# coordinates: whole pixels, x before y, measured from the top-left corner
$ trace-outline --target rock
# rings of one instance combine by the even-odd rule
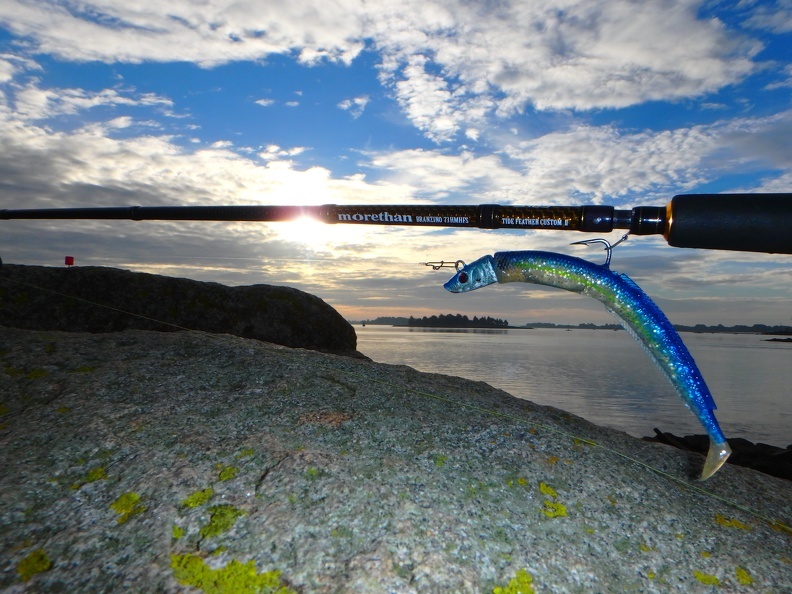
[[[200,583],[208,592],[221,581],[239,591],[270,592],[281,586],[300,592],[491,592],[497,586],[539,592],[711,592],[716,582],[724,592],[788,592],[792,577],[789,560],[792,514],[792,483],[740,467],[726,466],[704,484],[695,480],[704,457],[596,426],[560,410],[536,405],[477,382],[234,337],[191,332],[164,333],[136,330],[103,334],[44,332],[0,328],[0,591],[10,594],[25,592],[183,592]]]
[[[114,332],[131,328],[164,331],[189,329],[215,333],[225,333],[287,346],[358,356],[355,330],[338,312],[317,297],[292,288],[264,285],[229,287],[215,283],[168,277],[104,267],[83,267],[59,268],[5,264],[0,269],[0,325],[25,329],[100,332]]]

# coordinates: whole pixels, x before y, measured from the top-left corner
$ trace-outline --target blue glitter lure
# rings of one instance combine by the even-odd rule
[[[525,282],[560,288],[597,299],[640,344],[672,384],[686,405],[698,418],[710,439],[710,447],[701,476],[702,480],[709,478],[724,464],[731,451],[714,415],[715,402],[694,360],[670,321],[640,287],[626,275],[614,272],[609,267],[611,245],[608,249],[608,261],[603,265],[590,262],[579,258],[551,252],[535,251],[500,252],[490,256],[485,256],[470,264],[457,263],[457,274],[443,286],[449,291],[455,293],[468,292],[494,283]]]

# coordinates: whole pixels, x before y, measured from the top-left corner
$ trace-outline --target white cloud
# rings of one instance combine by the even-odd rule
[[[266,161],[270,161],[294,157],[299,155],[308,150],[307,147],[303,147],[299,146],[286,149],[274,144],[270,144],[265,147],[264,150],[258,153],[258,157]]]
[[[191,61],[207,66],[238,60],[255,60],[271,54],[285,54],[297,49],[299,59],[307,64],[324,58],[348,63],[361,51],[363,44],[356,39],[360,32],[358,3],[351,0],[337,0],[333,2],[293,2],[289,0],[273,0],[262,4],[251,0],[239,2],[194,3],[187,0],[177,0],[165,3],[154,0],[144,0],[134,3],[120,3],[109,0],[96,0],[67,6],[50,0],[7,0],[0,8],[0,21],[15,34],[35,38],[39,50],[67,60],[86,61],[92,60],[138,62],[149,60],[162,61]]]
[[[366,107],[369,102],[369,95],[362,95],[349,99],[342,100],[338,105],[339,108],[349,112],[355,119],[361,116]]]
[[[263,107],[267,107],[272,105],[276,102],[272,99],[260,99],[255,101],[255,103]]]
[[[407,184],[415,188],[416,195],[433,200],[446,200],[449,196],[460,203],[491,202],[510,204],[567,204],[585,201],[635,205],[663,203],[673,195],[730,173],[770,168],[782,171],[792,168],[792,153],[784,149],[792,135],[792,111],[763,118],[745,118],[665,131],[625,132],[611,126],[578,125],[529,140],[515,142],[510,136],[505,139],[501,155],[476,156],[467,152],[451,155],[439,150],[407,150],[369,155],[368,166],[380,171],[388,181]],[[773,182],[774,191],[783,191],[783,184]]]
[[[774,0],[776,1],[756,6],[751,6],[751,13],[746,22],[749,26],[761,29],[765,29],[777,34],[780,34],[792,32],[792,2],[789,0]]]
[[[393,11],[382,18],[373,38],[383,54],[382,80],[396,85],[397,97],[413,122],[435,140],[449,139],[459,129],[476,124],[493,109],[500,117],[512,114],[530,104],[541,110],[586,109],[629,106],[652,100],[665,100],[699,96],[741,79],[755,69],[750,59],[762,46],[730,30],[716,19],[702,20],[696,17],[697,4],[684,0],[655,3],[651,2],[550,0],[546,2],[444,3],[445,10],[432,11],[435,5],[425,3],[411,11],[391,5]]]
[[[37,50],[71,61],[189,61],[208,66],[238,60],[261,60],[272,54],[291,54],[306,65],[326,60],[349,63],[362,51],[366,39],[381,55],[381,74],[412,122],[436,142],[446,141],[468,128],[481,129],[486,115],[509,116],[528,105],[551,110],[623,107],[649,101],[695,97],[741,80],[756,69],[752,59],[762,46],[714,18],[698,18],[698,1],[635,2],[630,0],[566,0],[482,2],[455,0],[386,0],[364,3],[354,0],[271,1],[221,0],[208,4],[182,0],[127,3],[93,0],[67,7],[52,0],[8,0],[0,5],[0,22],[15,34],[32,39]],[[785,31],[789,2],[783,1],[766,10],[754,7],[754,22]],[[0,68],[9,77],[7,63]]]
[[[172,100],[150,93],[142,94],[135,96],[133,90],[104,89],[97,92],[91,92],[81,89],[60,89],[56,88],[44,89],[31,82],[24,87],[12,89],[12,99],[16,114],[27,120],[39,120],[61,115],[69,115],[100,106],[157,106],[168,107],[172,106]]]

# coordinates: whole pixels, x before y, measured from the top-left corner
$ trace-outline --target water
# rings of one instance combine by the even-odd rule
[[[355,327],[358,337],[358,350],[378,362],[407,365],[420,371],[446,374],[486,382],[515,396],[568,411],[597,424],[621,430],[638,437],[654,435],[653,427],[679,435],[705,433],[701,425],[639,345],[625,331],[540,329],[482,330],[407,328],[369,325]],[[683,333],[682,337],[700,369],[718,405],[716,415],[725,435],[784,447],[792,442],[792,343],[767,342],[763,336],[744,334],[701,334]]]

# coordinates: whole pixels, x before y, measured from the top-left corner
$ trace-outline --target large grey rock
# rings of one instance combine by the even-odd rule
[[[687,478],[699,472],[703,457],[605,429],[563,412],[519,400],[482,383],[221,335],[132,331],[106,334],[39,332],[0,328],[0,591],[10,594],[25,592],[199,592],[182,584],[199,582],[205,592],[274,591],[242,587],[247,579],[281,583],[301,592],[490,592],[527,571],[537,592],[712,592],[716,579],[723,592],[789,592],[792,587],[791,547],[792,489],[790,482],[729,465],[703,484]]]
[[[104,267],[59,268],[4,264],[0,271],[0,296],[0,325],[26,329],[99,332],[113,332],[131,328],[164,331],[187,329],[229,334],[289,346],[336,353],[355,354],[356,336],[354,329],[339,313],[319,298],[293,288],[264,285],[229,287],[215,283],[168,277]]]

